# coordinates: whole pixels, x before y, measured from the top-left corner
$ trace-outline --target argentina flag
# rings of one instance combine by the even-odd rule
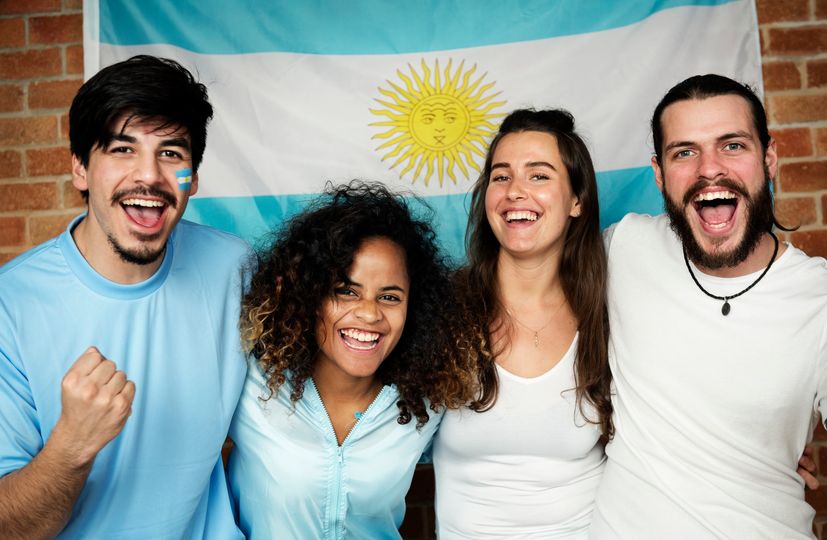
[[[715,72],[746,82],[762,94],[759,37],[753,0],[419,0],[407,2],[384,0],[181,0],[84,0],[84,43],[86,78],[107,65],[141,53],[177,59],[208,86],[215,113],[202,166],[198,195],[190,201],[186,218],[228,230],[253,241],[303,207],[328,181],[343,182],[353,178],[380,180],[397,189],[418,193],[435,211],[440,240],[452,255],[461,257],[470,190],[483,163],[486,147],[504,116],[514,108],[566,108],[575,116],[577,128],[587,141],[598,172],[602,225],[613,223],[629,211],[660,213],[663,205],[649,166],[652,151],[649,119],[656,103],[671,86],[690,75]]]

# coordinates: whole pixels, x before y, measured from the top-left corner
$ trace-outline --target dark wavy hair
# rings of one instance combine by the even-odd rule
[[[106,148],[114,139],[116,129],[125,129],[129,122],[150,120],[160,122],[159,129],[171,127],[181,127],[186,129],[190,139],[193,170],[197,172],[205,149],[207,134],[207,125],[213,115],[213,109],[209,101],[206,87],[195,80],[191,72],[174,60],[146,55],[138,55],[104,68],[83,84],[74,98],[69,111],[70,139],[70,150],[86,168],[93,148]],[[126,116],[123,126],[115,126],[115,122]],[[81,194],[87,199],[89,192],[85,190]]]
[[[667,92],[655,108],[651,121],[651,125],[655,157],[659,166],[662,167],[663,133],[662,116],[667,107],[677,102],[691,100],[703,100],[708,98],[726,95],[738,96],[745,100],[751,112],[753,125],[757,132],[764,156],[771,140],[768,128],[766,113],[762,101],[751,87],[727,77],[716,74],[705,74],[692,76],[678,83]],[[799,226],[789,227],[779,222],[773,211],[767,220],[770,231],[773,225],[779,229],[788,232],[797,230]],[[772,180],[767,173],[767,185]],[[769,191],[769,184],[765,189]]]
[[[530,131],[546,133],[554,136],[570,179],[573,194],[578,198],[582,211],[580,216],[572,219],[565,238],[560,269],[560,276],[565,296],[576,317],[580,334],[574,368],[577,402],[584,417],[600,426],[604,435],[609,438],[613,435],[612,410],[610,395],[611,376],[608,364],[608,318],[606,304],[607,262],[600,228],[596,179],[590,155],[584,142],[574,130],[574,118],[566,110],[515,110],[505,118],[489,147],[483,169],[473,189],[466,239],[469,265],[457,274],[457,285],[462,294],[464,318],[471,329],[477,350],[477,397],[469,406],[476,410],[486,410],[495,404],[499,385],[493,359],[504,346],[492,351],[492,330],[502,319],[504,308],[498,289],[496,275],[500,245],[491,228],[486,215],[485,200],[493,157],[500,141],[508,134]],[[583,409],[584,398],[596,409],[599,418],[593,420]]]
[[[414,218],[405,198],[390,192],[383,184],[354,181],[347,185],[328,186],[326,193],[275,233],[270,247],[260,252],[249,290],[243,298],[240,328],[245,349],[254,355],[265,374],[269,388],[273,394],[289,379],[292,387],[291,399],[294,403],[301,398],[306,380],[312,375],[319,349],[316,336],[316,327],[322,303],[333,297],[334,286],[346,280],[355,254],[365,240],[379,237],[388,239],[403,248],[410,284],[406,324],[400,340],[378,369],[376,375],[383,384],[395,384],[400,394],[398,423],[406,424],[415,416],[419,427],[428,421],[428,401],[433,411],[445,407],[456,408],[470,400],[472,384],[469,348],[461,346],[459,322],[449,312],[454,296],[449,267],[436,246],[434,232],[427,220]]]

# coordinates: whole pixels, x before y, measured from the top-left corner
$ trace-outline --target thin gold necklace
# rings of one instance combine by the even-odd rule
[[[530,327],[521,321],[507,308],[506,311],[510,318],[526,329],[533,333],[533,342],[535,348],[539,348],[539,335],[545,328],[549,326],[565,300],[565,295],[564,297],[552,312],[547,321],[543,326],[536,330]]]

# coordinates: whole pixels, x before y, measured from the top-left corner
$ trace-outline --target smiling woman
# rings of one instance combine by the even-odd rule
[[[236,446],[230,458],[230,483],[237,507],[240,526],[249,538],[397,538],[404,513],[404,500],[417,462],[436,429],[446,407],[456,408],[470,399],[470,372],[456,320],[446,310],[454,304],[447,269],[434,244],[435,234],[426,221],[414,220],[404,200],[378,184],[353,183],[333,189],[275,235],[272,246],[262,253],[242,308],[241,333],[251,356],[245,388],[230,431]]]

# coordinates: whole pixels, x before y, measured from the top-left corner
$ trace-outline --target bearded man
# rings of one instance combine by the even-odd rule
[[[827,264],[778,239],[769,185],[779,166],[775,141],[769,135],[763,104],[750,88],[718,74],[690,77],[672,88],[656,107],[652,121],[655,154],[651,163],[668,212],[665,216],[628,215],[607,234],[609,261],[610,361],[616,388],[614,399],[616,438],[607,447],[608,463],[598,495],[591,538],[812,538],[813,509],[804,501],[804,481],[795,470],[827,396]]]

